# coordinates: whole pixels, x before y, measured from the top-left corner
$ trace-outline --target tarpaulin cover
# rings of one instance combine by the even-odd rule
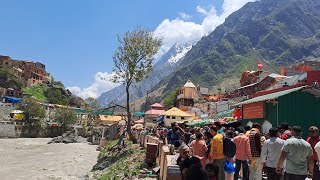
[[[8,101],[12,103],[18,103],[22,101],[22,99],[21,98],[17,98],[8,96],[4,96],[4,98]]]
[[[164,116],[160,116],[160,118],[159,116],[156,122],[153,123],[155,124],[159,122],[165,121],[164,120]]]

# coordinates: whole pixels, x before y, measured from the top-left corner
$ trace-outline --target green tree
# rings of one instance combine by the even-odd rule
[[[34,97],[38,100],[41,101],[45,101],[47,99],[45,95],[45,91],[47,90],[47,86],[40,84],[32,86],[24,88],[23,87],[23,92],[29,95]]]
[[[48,102],[54,104],[62,104],[61,102],[62,98],[62,94],[60,90],[53,88],[51,88],[47,90],[45,94],[46,94]]]
[[[146,30],[139,27],[131,31],[126,32],[123,36],[118,36],[118,41],[119,45],[113,56],[114,66],[113,70],[115,73],[115,77],[111,80],[118,83],[120,82],[124,84],[126,91],[126,100],[127,120],[128,118],[127,127],[127,132],[129,135],[130,139],[132,139],[131,128],[131,117],[129,100],[130,98],[129,89],[133,81],[140,82],[152,69],[153,56],[157,53],[162,43],[162,39],[155,38],[152,31]]]
[[[174,105],[174,104],[177,97],[177,94],[175,90],[173,90],[169,92],[165,97],[163,103],[164,103],[164,107],[167,109],[169,109],[175,106]]]
[[[56,110],[55,113],[54,117],[55,121],[59,123],[62,127],[67,127],[71,125],[75,124],[77,117],[75,113],[72,109],[66,108],[60,108]]]
[[[4,81],[8,80],[11,73],[7,70],[7,69],[4,68],[0,69],[0,79],[2,80],[6,80]]]
[[[64,84],[60,81],[52,81],[52,84],[60,87],[64,88]]]
[[[85,100],[86,106],[90,109],[98,109],[99,107],[99,103],[95,98],[91,97],[90,97],[86,99]]]
[[[20,103],[17,107],[18,110],[20,110],[24,111],[25,114],[27,119],[28,120],[32,123],[39,129],[41,129],[43,124],[43,120],[46,116],[45,110],[42,105],[38,103],[36,99],[33,97],[28,97],[23,99],[22,103]]]
[[[89,123],[86,125],[91,125],[92,121],[93,123],[96,118],[96,114],[95,116],[94,110],[97,110],[99,107],[99,103],[95,98],[91,97],[90,97],[85,100],[87,113],[88,113],[88,117]]]

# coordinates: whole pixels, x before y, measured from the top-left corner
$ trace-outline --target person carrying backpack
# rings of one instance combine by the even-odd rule
[[[229,129],[226,133],[226,137],[223,140],[223,152],[227,159],[225,165],[225,178],[228,180],[233,180],[234,176],[234,168],[233,163],[234,165],[234,159],[233,159],[236,153],[236,146],[233,140],[234,134],[234,132],[230,130]]]
[[[227,159],[228,160],[233,163],[234,163],[234,160],[233,159],[236,153],[236,146],[233,140],[234,136],[234,132],[229,130],[226,132],[226,136],[223,140],[223,152]]]

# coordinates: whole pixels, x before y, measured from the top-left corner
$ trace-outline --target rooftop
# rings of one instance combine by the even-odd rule
[[[196,86],[190,81],[192,80],[188,80],[186,84],[185,83],[184,87],[196,88]]]

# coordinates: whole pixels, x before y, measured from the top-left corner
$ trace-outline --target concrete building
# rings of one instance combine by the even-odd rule
[[[35,85],[44,81],[48,80],[48,77],[50,77],[50,81],[51,80],[50,76],[47,75],[44,64],[37,62],[21,60],[15,60],[11,59],[9,56],[0,56],[0,68],[4,68],[10,71],[15,77],[23,79],[26,83],[28,87],[29,86]]]
[[[30,86],[35,85],[39,83],[41,83],[46,80],[47,76],[46,70],[44,69],[45,67],[46,66],[42,64],[37,62],[38,63],[35,63],[31,61],[25,61],[24,66],[23,76],[27,83],[27,86]]]
[[[0,56],[0,68],[4,68],[10,71],[15,77],[20,78],[23,76],[23,66],[21,62],[19,61],[12,60],[9,56]]]
[[[146,123],[153,123],[157,121],[158,117],[164,113],[165,111],[164,107],[160,104],[158,103],[156,103],[150,106],[151,108],[145,113],[145,117]]]
[[[175,122],[179,123],[181,122],[188,121],[188,117],[189,119],[191,116],[191,115],[175,107],[171,108],[170,110],[166,111],[162,114],[164,117],[164,122],[165,126],[170,126],[171,124],[171,123]]]

